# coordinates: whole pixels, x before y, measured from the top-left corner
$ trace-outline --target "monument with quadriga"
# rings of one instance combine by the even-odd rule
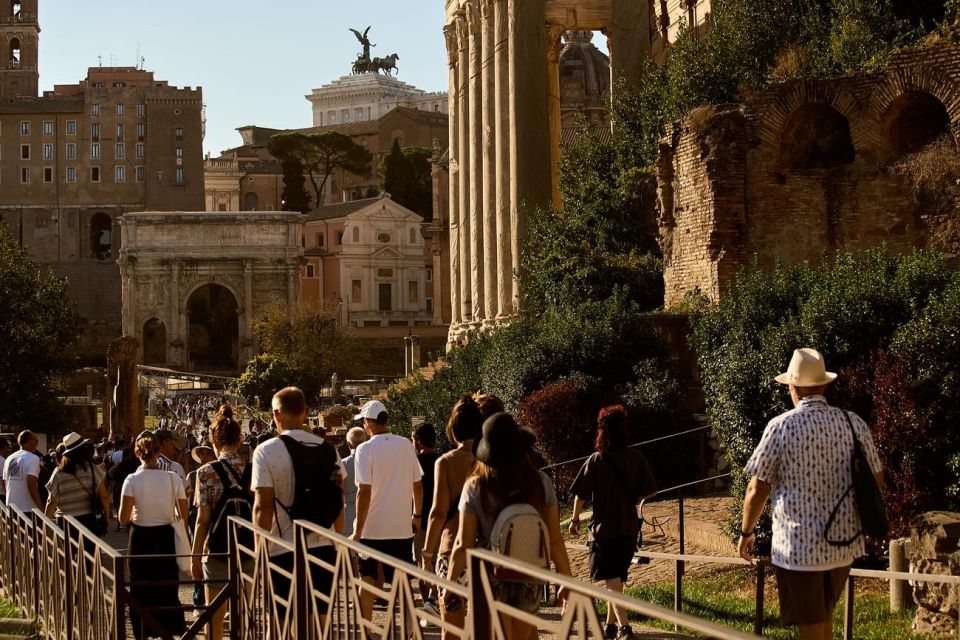
[[[385,57],[371,57],[371,48],[377,46],[371,42],[368,35],[371,28],[369,25],[362,34],[358,31],[354,29],[350,29],[363,47],[363,51],[358,55],[356,60],[353,64],[352,71],[354,75],[358,75],[366,73],[378,73],[383,72],[387,75],[392,75],[397,68],[397,61],[400,57],[395,53],[391,54]]]

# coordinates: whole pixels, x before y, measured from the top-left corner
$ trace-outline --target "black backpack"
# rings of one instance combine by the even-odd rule
[[[210,553],[224,553],[228,552],[229,516],[236,516],[247,521],[252,521],[252,512],[253,500],[249,490],[249,479],[243,480],[248,475],[245,468],[243,475],[238,475],[233,468],[229,465],[218,460],[213,462],[211,466],[218,476],[223,486],[223,491],[212,512],[212,524],[208,537],[208,545]],[[240,528],[238,532],[238,544],[253,549],[253,532],[247,528]]]
[[[335,448],[325,441],[318,444],[303,443],[287,435],[278,436],[286,447],[292,461],[294,480],[294,502],[289,507],[277,500],[278,504],[285,510],[291,521],[299,519],[308,521],[328,528],[332,526],[343,509],[343,494],[340,482],[340,472]]]

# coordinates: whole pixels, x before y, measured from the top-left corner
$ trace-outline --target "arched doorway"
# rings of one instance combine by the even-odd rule
[[[887,162],[892,162],[904,156],[917,152],[930,143],[949,132],[950,120],[947,110],[940,100],[928,93],[917,91],[905,93],[896,98],[889,107],[884,119],[886,138],[885,154]]]
[[[154,318],[145,323],[143,330],[143,363],[146,365],[161,365],[166,364],[166,331],[164,323],[158,319]]]
[[[91,217],[90,224],[90,249],[91,257],[98,260],[109,260],[112,256],[112,221],[108,215],[102,212],[98,212]]]
[[[237,368],[239,352],[239,332],[238,303],[232,292],[225,287],[215,284],[207,284],[191,293],[187,304],[189,331],[189,359],[191,368],[195,370],[233,370]]]
[[[257,194],[253,192],[249,192],[244,195],[243,202],[243,209],[246,211],[257,211],[259,208],[259,202]]]
[[[781,137],[780,160],[781,167],[795,170],[830,169],[854,162],[856,153],[852,140],[849,123],[841,113],[826,104],[805,104],[793,113],[784,127]]]

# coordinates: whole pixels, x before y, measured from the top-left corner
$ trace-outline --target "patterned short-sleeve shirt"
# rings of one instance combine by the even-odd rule
[[[224,488],[219,476],[213,467],[211,462],[198,468],[196,490],[194,497],[194,502],[197,507],[204,506],[215,507],[223,493]],[[247,462],[236,453],[224,453],[219,457],[218,461],[230,465],[238,477],[242,475]]]
[[[773,523],[771,561],[775,566],[795,570],[824,570],[848,565],[857,557],[866,554],[862,535],[851,546],[839,547],[827,544],[824,531],[832,510],[841,500],[852,482],[851,458],[854,444],[850,427],[841,409],[829,406],[823,396],[807,396],[793,410],[776,417],[766,427],[759,443],[745,467],[745,472],[772,486],[770,499]],[[829,534],[832,540],[850,539],[862,528],[852,492],[843,500]],[[860,417],[850,412],[850,418],[874,474],[881,470],[881,463],[867,425]]]

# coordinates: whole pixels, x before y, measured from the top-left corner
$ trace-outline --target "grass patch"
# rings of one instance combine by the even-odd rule
[[[752,632],[755,612],[755,572],[742,568],[725,568],[685,577],[683,591],[683,609],[686,613],[746,632]],[[861,579],[857,581],[854,609],[854,636],[859,640],[885,640],[891,638],[922,638],[910,634],[914,611],[890,612],[886,581],[866,581]],[[763,637],[779,640],[793,639],[797,637],[796,627],[784,627],[779,624],[779,609],[774,579],[770,576],[765,586],[765,597]],[[673,582],[653,586],[626,589],[628,595],[672,609],[674,604]],[[843,598],[834,612],[834,638],[843,638]],[[637,623],[666,630],[673,630],[672,624],[646,618],[636,614],[635,619]]]
[[[11,602],[5,599],[0,598],[0,618],[11,618],[22,619],[23,617],[19,609]]]

